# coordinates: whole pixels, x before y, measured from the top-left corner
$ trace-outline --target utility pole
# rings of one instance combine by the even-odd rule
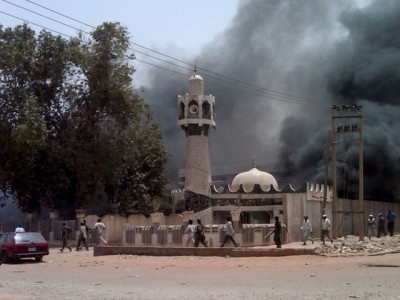
[[[333,112],[332,122],[331,137],[331,144],[332,172],[332,224],[332,235],[334,239],[336,239],[338,234],[338,219],[337,206],[338,202],[337,191],[337,178],[336,155],[336,128],[334,114]]]
[[[365,237],[365,221],[364,192],[363,174],[364,176],[363,163],[363,120],[362,106],[354,105],[332,105],[332,130],[331,128],[332,135],[331,143],[332,149],[332,177],[333,181],[332,202],[333,226],[333,235],[334,239],[338,233],[338,225],[339,221],[338,214],[337,179],[336,166],[336,146],[338,143],[345,142],[345,140],[339,140],[338,137],[339,136],[351,133],[358,133],[359,149],[359,203],[357,212],[352,212],[358,216],[359,238],[360,242]],[[337,120],[343,120],[346,122],[350,119],[358,119],[358,123],[344,124],[337,125]]]
[[[328,146],[325,159],[325,164],[324,183],[324,190],[322,206],[322,215],[326,214],[326,208],[328,183],[328,171],[330,158],[331,154],[330,155],[332,141],[332,137],[331,130],[329,130],[328,135]]]
[[[363,177],[364,179],[363,158],[363,115],[362,106],[360,106],[359,109],[359,126],[358,124],[359,130],[359,210],[361,215],[359,219],[360,222],[359,227],[360,228],[359,239],[360,241],[364,238],[365,234],[365,216],[364,193],[364,182]]]

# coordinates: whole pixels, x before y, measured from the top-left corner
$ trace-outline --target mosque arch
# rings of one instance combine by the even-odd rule
[[[203,101],[202,108],[202,118],[207,119],[211,119],[211,108],[210,104],[206,101],[204,103]]]
[[[179,112],[178,116],[179,120],[184,119],[185,117],[185,106],[183,102],[180,102],[179,107]]]

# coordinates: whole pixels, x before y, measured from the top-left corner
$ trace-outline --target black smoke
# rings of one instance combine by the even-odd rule
[[[323,182],[332,104],[357,104],[363,106],[364,119],[364,144],[365,198],[394,200],[394,193],[399,185],[398,175],[400,170],[399,146],[400,132],[399,116],[400,78],[400,1],[375,1],[361,8],[348,1],[298,1],[294,0],[278,1],[253,0],[241,2],[236,15],[227,29],[202,48],[198,57],[189,59],[199,66],[198,73],[203,76],[205,83],[205,94],[212,94],[216,96],[217,129],[210,134],[210,152],[213,171],[223,166],[235,166],[239,169],[250,169],[254,157],[257,165],[266,164],[271,166],[270,172],[286,172],[289,182]],[[149,74],[150,81],[144,96],[153,107],[156,118],[160,120],[167,147],[171,155],[169,167],[172,181],[177,178],[177,170],[184,165],[184,133],[177,128],[177,95],[187,92],[187,81],[192,72],[183,77],[154,67]],[[339,188],[343,195],[356,193],[358,178],[358,142],[337,145]],[[261,90],[223,82],[208,70],[269,90]],[[279,91],[278,95],[270,91]]]

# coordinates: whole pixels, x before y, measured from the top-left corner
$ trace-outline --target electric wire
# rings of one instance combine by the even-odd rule
[[[306,104],[306,101],[301,101],[293,99],[288,99],[279,95],[275,95],[272,98],[271,95],[266,95],[262,93],[254,92],[244,91],[237,87],[237,85],[232,85],[232,83],[213,76],[207,76],[209,77],[221,81],[232,90],[271,100],[273,101],[294,103],[295,104]],[[2,11],[0,11],[2,13],[9,16],[20,20],[26,23],[32,24],[34,25],[56,33],[70,38],[74,38],[72,36],[39,24],[35,22],[22,18],[16,16]],[[136,61],[170,72],[184,76],[187,76],[187,74],[181,73],[158,65],[136,58],[135,59]],[[142,52],[139,53],[149,57],[160,61],[186,70],[191,71],[190,69],[162,59]],[[81,32],[89,34],[90,33],[80,30]],[[210,84],[217,84],[214,82],[210,82]],[[60,22],[58,23],[65,25],[65,23]],[[75,27],[71,27],[73,28],[79,30]],[[327,105],[324,102],[323,105]],[[138,51],[133,50],[137,53]],[[1,1],[7,1],[3,0]]]
[[[314,102],[317,104],[327,105],[326,101],[318,100],[289,94],[275,91],[270,89],[261,87],[226,76],[198,66],[192,64],[163,53],[144,46],[137,43],[133,43],[131,44],[146,50],[168,58],[191,67],[192,68],[196,68],[216,76],[208,76],[217,80],[224,80],[231,83],[235,85],[240,85],[243,87],[256,90],[258,92],[266,93],[266,96],[271,96],[275,97],[275,100],[280,99],[296,99],[308,102]],[[25,0],[32,4],[71,20],[78,23],[91,28],[95,29],[96,27],[80,21],[76,19],[39,4],[35,2],[30,0]],[[34,11],[14,4],[6,0],[2,0],[2,1],[16,6],[20,8],[49,19],[53,21],[63,25],[85,33],[90,34],[86,31],[56,20]],[[182,68],[183,67],[172,63],[155,57],[143,52],[134,49],[130,49],[133,51],[152,58],[157,59],[165,63],[171,64]],[[158,67],[155,64],[154,67]]]
[[[248,89],[253,88],[255,92],[244,91],[245,93],[275,101],[280,101],[301,104],[311,101],[319,102],[320,104],[327,105],[325,101],[316,100],[274,91],[267,88],[264,88],[244,82],[238,80],[212,71],[176,58],[136,43],[131,44],[146,50],[168,58],[188,66],[196,68],[217,76],[219,77],[208,76],[212,78],[228,84],[235,83],[232,89],[243,92],[243,91],[237,88],[238,85]],[[2,1],[43,17],[67,27],[74,29],[86,34],[91,34],[84,30],[65,23],[32,10],[10,2],[11,1],[3,0]],[[96,27],[66,15],[30,0],[25,1],[56,14],[90,28],[95,29]],[[0,11],[2,13],[9,16],[45,29],[70,38],[74,38],[72,36],[39,24],[2,11]],[[149,54],[135,49],[130,49],[134,52],[148,57],[187,71],[191,71],[191,69],[182,66]],[[135,60],[141,63],[183,76],[186,76],[186,74],[152,63],[139,59],[135,58]],[[389,131],[380,124],[374,121],[374,123],[385,131]],[[271,94],[263,94],[267,92]],[[222,78],[227,80],[220,79]]]
[[[272,90],[267,88],[261,87],[226,76],[187,62],[163,53],[136,43],[131,44],[135,46],[180,63],[186,65],[187,67],[174,63],[135,49],[131,49],[134,53],[138,53],[145,56],[187,71],[191,71],[196,68],[212,75],[208,75],[210,78],[221,81],[223,84],[228,85],[233,84],[230,89],[275,101],[280,101],[301,104],[305,104],[309,102],[313,102],[317,104],[330,105],[324,101],[293,95]],[[6,0],[2,0],[2,1],[10,4],[60,24],[86,34],[91,34],[84,30],[39,13]],[[93,29],[97,28],[71,17],[29,0],[25,0],[28,2],[56,14]],[[2,13],[9,16],[45,29],[66,37],[73,38],[72,36],[39,24],[2,11],[0,11]],[[152,63],[136,58],[134,59],[139,62],[156,68],[183,76],[187,76],[187,74],[180,72]],[[388,129],[381,124],[372,120],[369,120],[372,122],[383,130],[388,132]],[[239,86],[247,90],[245,91],[237,87]],[[349,182],[351,179],[349,175]]]

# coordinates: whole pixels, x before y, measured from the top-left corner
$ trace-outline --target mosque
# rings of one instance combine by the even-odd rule
[[[211,129],[216,127],[215,117],[216,105],[215,97],[211,95],[204,95],[204,79],[195,72],[189,79],[188,93],[178,96],[178,118],[177,125],[185,132],[186,144],[185,167],[181,180],[182,184],[181,189],[172,191],[173,200],[185,199],[187,210],[193,211],[196,218],[201,218],[204,224],[223,224],[229,215],[232,219],[235,230],[240,231],[245,224],[272,224],[276,216],[287,226],[287,241],[301,240],[300,228],[304,216],[308,215],[311,220],[315,220],[314,227],[318,229],[322,212],[331,215],[332,201],[332,192],[328,186],[325,191],[323,185],[307,183],[299,190],[295,190],[290,183],[281,188],[274,176],[268,172],[257,169],[253,161],[253,167],[247,171],[236,174],[231,182],[212,181],[209,152],[208,139]]]

